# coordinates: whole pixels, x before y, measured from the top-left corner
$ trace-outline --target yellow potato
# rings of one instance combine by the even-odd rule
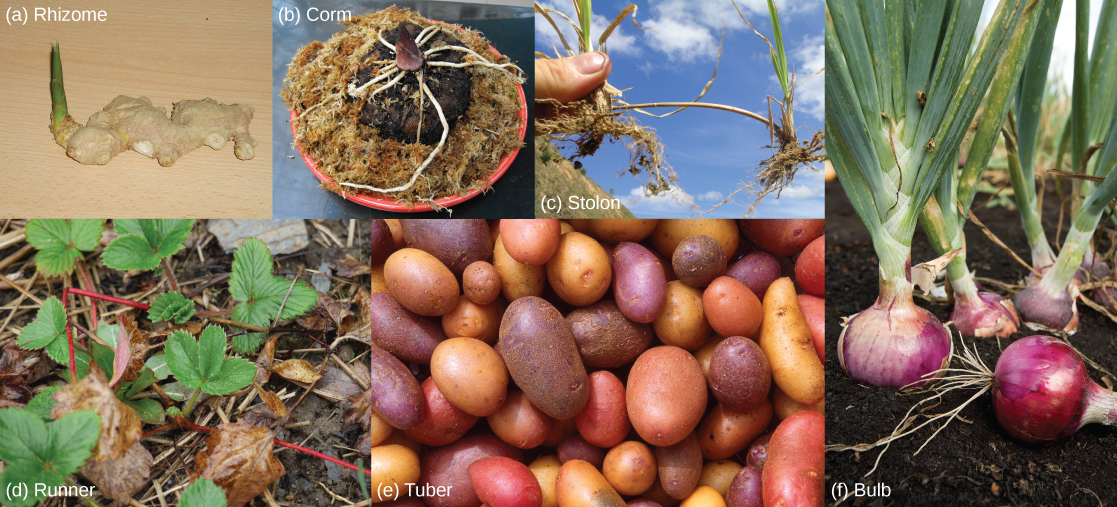
[[[725,507],[726,505],[722,495],[712,488],[708,486],[703,486],[698,488],[689,496],[683,500],[680,507]]]
[[[372,448],[367,469],[371,472],[367,479],[372,484],[379,485],[378,492],[373,492],[373,501],[394,499],[394,494],[382,499],[375,498],[378,493],[388,492],[389,486],[393,492],[402,491],[406,492],[408,483],[414,483],[420,478],[420,463],[418,455],[409,448],[399,445],[386,445]]]
[[[565,462],[558,472],[556,486],[558,503],[559,507],[625,507],[626,503],[596,468],[588,462],[576,459]]]
[[[499,237],[495,242],[493,258],[493,265],[496,269],[501,281],[501,291],[507,301],[511,302],[521,297],[542,295],[546,277],[544,266],[533,266],[521,263],[511,258]]]
[[[605,477],[618,493],[625,495],[639,495],[647,491],[654,484],[658,471],[655,456],[649,447],[642,442],[634,441],[626,441],[610,449],[606,455],[602,469]]]
[[[810,330],[799,308],[794,282],[785,277],[772,283],[764,296],[763,307],[764,315],[758,342],[770,363],[773,381],[790,398],[803,405],[814,405],[822,401],[825,394],[825,382],[823,366],[818,357]]]
[[[557,477],[562,464],[556,455],[547,455],[539,458],[532,462],[528,467],[535,476],[540,485],[542,492],[542,502],[541,507],[558,507],[558,502],[556,489],[557,485]]]
[[[547,279],[554,291],[563,301],[576,306],[586,306],[599,300],[609,290],[612,277],[612,271],[610,258],[603,247],[595,240],[577,231],[562,235],[558,249],[546,265]]]
[[[651,236],[653,244],[657,250],[667,258],[671,258],[678,244],[687,237],[697,235],[707,235],[720,243],[727,258],[732,259],[739,243],[739,232],[735,221],[727,219],[673,219],[660,221]]]
[[[703,309],[702,290],[685,284],[678,280],[666,283],[666,301],[660,314],[653,322],[653,327],[658,338],[666,345],[673,345],[689,351],[698,349],[705,345],[711,333],[711,328]]]
[[[711,487],[724,497],[733,479],[739,471],[743,468],[742,465],[736,462],[727,460],[707,461],[702,470],[698,485],[699,487],[706,486]]]

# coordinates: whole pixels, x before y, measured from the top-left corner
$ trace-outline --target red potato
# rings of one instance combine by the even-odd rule
[[[743,284],[728,276],[722,276],[711,282],[702,295],[702,307],[710,325],[716,333],[722,336],[731,336],[754,337],[761,324],[763,314],[760,300]]]
[[[668,446],[678,443],[691,434],[700,421],[707,404],[707,384],[697,360],[685,350],[672,346],[660,346],[648,350],[637,359],[629,373],[626,394],[626,405],[631,423],[641,437],[651,445]]]
[[[585,409],[573,418],[579,432],[588,443],[599,447],[610,448],[622,442],[631,428],[626,408],[624,386],[616,376],[607,371],[597,371],[589,376],[589,397]]]
[[[738,412],[727,409],[721,404],[717,405],[703,420],[697,431],[702,455],[705,459],[726,459],[739,452],[766,430],[772,419],[773,411],[772,404],[765,399],[761,404],[747,412]]]
[[[465,437],[452,444],[434,449],[423,458],[421,464],[421,474],[417,484],[432,488],[431,491],[444,491],[445,495],[432,494],[424,498],[429,507],[476,507],[482,503],[473,489],[468,472],[469,466],[479,459],[491,456],[503,456],[518,461],[522,460],[522,452],[508,445],[494,436],[485,435]]]
[[[825,219],[744,219],[738,221],[738,226],[742,235],[755,247],[776,255],[790,256],[800,251],[810,242],[822,234],[825,226]]]
[[[816,351],[821,362],[825,363],[825,332],[824,328],[825,310],[825,299],[807,294],[800,294],[797,297],[801,312],[809,327]]]
[[[807,410],[799,412],[781,422],[772,435],[768,448],[768,457],[762,472],[763,502],[766,507],[822,506],[823,500],[825,419],[821,413]]]
[[[505,219],[500,222],[501,239],[506,250],[512,258],[521,263],[536,266],[543,266],[555,253],[558,248],[560,237],[560,227],[558,219]]]
[[[825,236],[819,236],[804,248],[796,261],[795,270],[796,282],[809,294],[820,297],[825,297]]]
[[[468,471],[471,483],[480,500],[492,507],[542,507],[542,492],[539,482],[529,468],[521,463],[506,457],[490,456],[476,461],[469,466]]]
[[[449,444],[461,438],[476,422],[478,418],[468,414],[454,406],[441,394],[434,382],[433,377],[429,377],[422,383],[421,387],[425,400],[425,408],[422,419],[416,427],[406,432],[407,436],[420,443],[431,446],[440,446]]]

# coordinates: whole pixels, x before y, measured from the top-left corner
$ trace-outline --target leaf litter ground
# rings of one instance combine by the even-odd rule
[[[277,438],[354,464],[364,456],[359,449],[362,435],[368,433],[345,414],[346,398],[364,391],[368,384],[366,355],[368,348],[358,340],[337,342],[333,352],[348,365],[348,373],[330,360],[315,388],[295,409]],[[268,338],[275,337],[274,350],[266,344],[255,353],[242,356],[254,362],[274,351],[271,365],[276,366],[266,384],[263,399],[253,388],[226,396],[202,397],[189,419],[194,424],[211,428],[243,420],[260,427],[276,421],[269,405],[280,411],[291,407],[306,390],[288,379],[314,372],[327,357],[322,346],[297,333],[268,333]],[[69,374],[40,351],[27,351],[15,346],[17,331],[32,324],[40,305],[0,281],[0,407],[19,406],[41,391],[65,384],[60,378]],[[311,234],[311,246],[293,254],[275,256],[278,275],[292,277],[302,269],[329,265],[336,274],[328,294],[335,301],[347,301],[367,285],[368,222],[361,221],[351,230],[348,221],[326,221],[306,226]],[[265,493],[248,500],[247,505],[326,505],[347,499],[358,504],[363,499],[351,470],[299,451],[275,445],[273,453],[286,472],[275,480],[267,480]],[[152,454],[151,475],[137,487],[129,505],[176,505],[193,475],[200,452],[209,452],[206,432],[175,429],[143,438],[137,447]],[[236,303],[228,288],[233,255],[224,253],[202,222],[195,225],[184,249],[167,259],[183,293],[211,309],[227,309]],[[25,241],[3,241],[17,236],[25,221],[0,219],[0,274],[31,283],[30,293],[41,299],[60,295],[64,286],[79,285],[77,274],[49,279],[37,274],[32,260],[35,252]],[[167,280],[159,271],[126,272],[108,268],[99,262],[103,247],[84,254],[95,291],[150,304],[156,294],[168,292]],[[162,349],[172,329],[184,329],[201,337],[204,319],[218,320],[231,317],[197,315],[181,326],[148,322],[148,313],[117,304],[98,304],[100,321],[113,323],[123,315],[133,319],[153,352]],[[73,322],[89,329],[92,323],[87,298],[75,297],[69,308]],[[279,327],[296,328],[324,322],[310,313],[300,321],[281,321]],[[316,330],[313,335],[328,345],[336,341],[337,329]],[[99,473],[87,464],[80,475],[71,475],[80,486],[91,484],[83,477]],[[76,497],[43,501],[46,506],[78,505]],[[350,325],[359,325],[360,316],[354,304],[353,315],[343,313]],[[110,498],[93,497],[101,505],[112,504]],[[146,422],[141,429],[148,433],[158,425]],[[103,336],[106,324],[100,325],[97,335]],[[347,247],[348,236],[353,235],[353,247]],[[233,336],[235,328],[222,326]],[[116,475],[129,475],[117,467]],[[323,312],[337,314],[337,307]],[[309,272],[300,279],[310,282]],[[75,331],[75,340],[83,337]]]

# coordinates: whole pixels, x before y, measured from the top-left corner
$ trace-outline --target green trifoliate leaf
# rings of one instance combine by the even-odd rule
[[[231,294],[240,304],[235,307],[232,314],[233,320],[267,328],[279,313],[279,319],[289,319],[305,313],[317,302],[317,292],[302,282],[294,282],[293,288],[290,280],[272,275],[272,260],[270,252],[263,242],[254,238],[249,238],[239,247],[234,255],[229,285]],[[252,353],[263,340],[263,333],[248,333],[234,338],[234,346],[240,353]]]
[[[172,255],[181,249],[192,228],[194,220],[190,219],[121,219],[114,222],[120,236],[106,247],[101,259],[107,266],[122,270],[151,270],[157,268],[161,259]]]
[[[45,498],[42,494],[37,495],[34,486],[40,484],[50,487],[61,485],[65,476],[76,472],[90,455],[100,436],[100,418],[94,411],[81,411],[68,414],[48,424],[32,412],[24,409],[0,409],[0,443],[0,459],[8,464],[0,475],[0,503],[13,506],[32,505]],[[26,494],[12,498],[7,495],[17,492],[19,484],[24,486]]]
[[[178,324],[186,323],[195,313],[194,302],[185,298],[183,295],[177,292],[169,292],[157,296],[153,302],[149,311],[149,317],[152,322],[162,321],[160,320],[172,321]]]
[[[51,420],[51,411],[57,403],[52,398],[53,394],[59,390],[63,386],[52,386],[34,396],[28,403],[25,408],[44,420]]]
[[[226,503],[226,498],[224,493],[211,479],[200,478],[183,491],[183,495],[179,504],[180,507],[225,507]]]
[[[29,243],[39,251],[35,258],[37,269],[48,276],[58,276],[72,273],[74,261],[82,256],[81,251],[93,251],[98,245],[100,239],[104,221],[99,219],[32,219],[27,223],[26,234]]]
[[[169,337],[165,347],[167,363],[177,380],[185,386],[215,395],[225,395],[245,387],[253,381],[255,376],[255,365],[241,358],[225,358],[226,338],[224,330],[215,326],[208,326],[198,341],[183,331],[176,331]]]
[[[18,343],[21,348],[28,350],[33,350],[45,348],[48,355],[57,362],[64,364],[69,364],[69,352],[67,340],[65,336],[65,313],[59,300],[52,296],[43,302],[39,310],[35,321],[25,327],[19,335]]]

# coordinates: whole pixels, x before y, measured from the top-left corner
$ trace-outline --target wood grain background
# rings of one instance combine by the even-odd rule
[[[53,8],[107,11],[105,22],[59,22],[29,21],[24,25],[0,23],[0,216],[39,217],[271,217],[272,173],[271,1],[262,0],[228,2],[206,1],[180,2],[55,2]],[[169,168],[160,167],[155,160],[128,150],[104,166],[84,166],[67,157],[50,132],[50,47],[56,40],[60,43],[69,111],[80,124],[118,95],[145,96],[170,111],[174,101],[211,97],[221,103],[242,103],[256,108],[250,131],[257,143],[253,160],[241,161],[234,156],[231,142],[219,152],[204,146],[185,155]],[[27,10],[33,16],[34,3],[8,6]]]

